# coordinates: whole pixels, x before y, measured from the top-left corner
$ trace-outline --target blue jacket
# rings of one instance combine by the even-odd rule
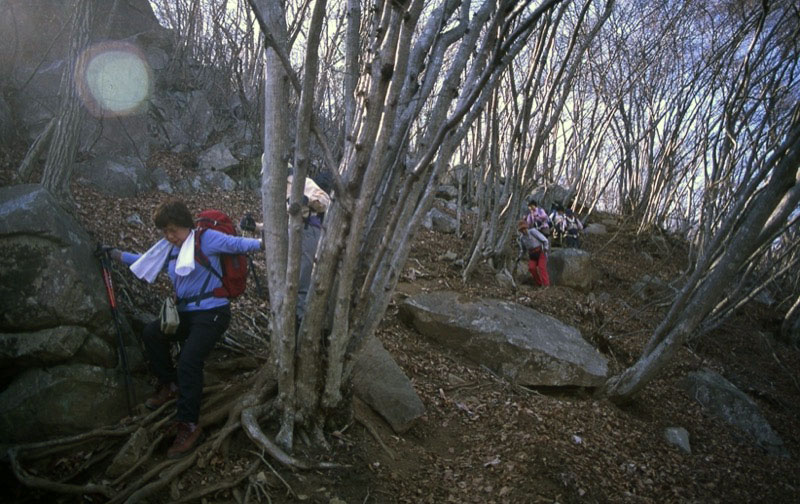
[[[221,280],[207,268],[203,266],[196,260],[194,270],[186,276],[178,276],[175,272],[175,265],[179,248],[173,246],[168,260],[165,265],[169,277],[174,287],[176,297],[180,300],[204,294],[222,285]],[[217,272],[221,272],[220,254],[240,254],[260,250],[260,240],[230,235],[209,229],[203,232],[200,242],[200,248],[209,260],[210,264]],[[185,306],[178,306],[178,311],[208,310],[229,304],[229,299],[213,296],[202,299],[198,302],[192,302]],[[122,261],[129,266],[139,259],[140,254],[123,252]]]

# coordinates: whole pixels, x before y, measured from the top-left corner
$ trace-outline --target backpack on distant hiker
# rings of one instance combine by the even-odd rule
[[[209,209],[199,212],[196,219],[195,244],[195,261],[210,271],[222,281],[222,286],[214,289],[212,293],[214,297],[236,298],[245,291],[248,268],[247,254],[220,254],[220,259],[222,272],[215,271],[206,255],[202,252],[201,241],[203,233],[209,228],[230,235],[237,235],[235,227],[229,216],[220,210]]]

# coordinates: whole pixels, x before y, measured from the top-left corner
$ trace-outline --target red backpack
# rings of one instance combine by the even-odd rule
[[[222,270],[221,274],[212,267],[208,258],[202,251],[200,244],[203,233],[209,228],[230,235],[237,235],[235,227],[228,215],[221,211],[210,209],[197,213],[196,224],[197,228],[195,234],[195,260],[201,265],[208,269],[222,281],[222,286],[213,290],[213,296],[217,297],[236,298],[245,291],[247,275],[247,258],[245,254],[221,254],[220,259]]]

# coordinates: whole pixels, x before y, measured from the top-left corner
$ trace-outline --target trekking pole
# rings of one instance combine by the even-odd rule
[[[127,354],[122,336],[121,325],[114,292],[111,271],[109,249],[105,248],[98,244],[95,254],[99,259],[101,263],[103,278],[110,304],[115,327],[116,331],[119,357],[122,365],[124,376],[126,404],[129,416],[132,416],[132,397],[135,403],[135,399],[131,376],[128,364]]]

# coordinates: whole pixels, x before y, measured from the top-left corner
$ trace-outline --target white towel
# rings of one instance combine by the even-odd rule
[[[161,239],[155,244],[136,261],[130,267],[130,269],[138,278],[146,280],[149,284],[153,282],[164,265],[172,246],[166,239]]]
[[[177,275],[181,276],[185,276],[192,272],[195,266],[194,255],[195,243],[194,234],[194,230],[192,230],[181,246],[177,259],[175,270]]]
[[[155,244],[136,261],[130,267],[130,269],[138,278],[146,280],[149,284],[153,282],[162,269],[172,248],[172,244],[165,239],[161,239]],[[188,275],[194,268],[194,231],[192,230],[187,238],[183,243],[179,252],[176,265],[176,273],[180,276]]]

